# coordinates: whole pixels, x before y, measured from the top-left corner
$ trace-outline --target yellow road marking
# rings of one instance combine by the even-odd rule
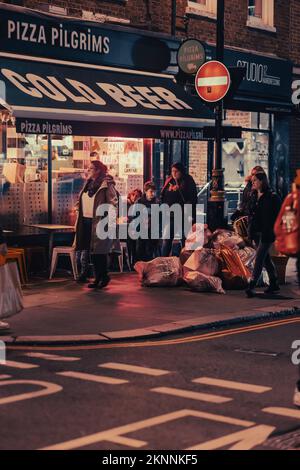
[[[5,405],[11,403],[22,401],[52,394],[62,391],[62,387],[56,384],[51,383],[42,381],[22,380],[8,380],[6,381],[0,381],[0,387],[7,385],[34,385],[42,387],[42,390],[14,395],[2,398],[0,398],[0,405]]]
[[[161,376],[166,375],[170,373],[170,371],[158,369],[144,367],[133,365],[121,363],[108,362],[110,363],[104,363],[99,365],[98,367],[116,370],[131,372],[139,374],[143,374],[151,376]]]
[[[217,404],[221,404],[226,403],[232,401],[232,398],[229,398],[211,394],[203,393],[180,389],[168,387],[158,387],[150,390],[150,391],[163,394],[184,398]]]
[[[13,361],[8,361],[8,360],[1,366],[3,366],[20,369],[31,369],[40,367],[38,365],[26,363]]]
[[[192,382],[201,384],[214,386],[229,389],[249,392],[259,394],[267,392],[272,390],[272,388],[250,384],[237,382],[233,381],[223,380],[207,377],[195,378]]]
[[[74,357],[65,357],[57,355],[43,353],[35,352],[31,352],[25,354],[27,357],[38,358],[53,361],[71,362],[80,361],[81,359],[82,358]]]
[[[46,447],[40,450],[71,450],[84,447],[104,441],[111,442],[116,442],[115,438],[123,438],[125,434],[131,433],[180,419],[185,418],[192,417],[239,426],[246,428],[256,425],[252,422],[224,416],[187,409],[183,409],[177,411],[158,416],[144,420],[128,424],[82,437],[77,438],[67,441]],[[137,441],[136,444],[143,442],[141,441]]]
[[[216,332],[181,338],[166,340],[143,341],[137,342],[115,343],[83,346],[57,346],[53,347],[45,346],[27,346],[7,345],[7,350],[33,350],[70,351],[88,350],[107,349],[135,348],[156,347],[181,344],[211,340],[233,335],[273,328],[300,322],[300,318],[295,318],[293,319],[286,319],[262,324],[258,324],[246,327],[243,327]]]
[[[262,410],[263,412],[280,416],[298,419],[300,419],[300,410],[290,408],[276,407],[270,407]]]
[[[209,441],[193,446],[185,450],[214,450],[222,448],[234,443],[236,444],[228,450],[250,450],[265,442],[273,431],[276,429],[275,427],[263,425],[259,425],[252,428],[234,433]]]
[[[76,379],[95,382],[100,383],[114,385],[118,385],[123,384],[129,382],[127,380],[119,379],[103,376],[77,372],[69,371],[65,371],[67,372],[58,372],[57,375],[63,376]]]

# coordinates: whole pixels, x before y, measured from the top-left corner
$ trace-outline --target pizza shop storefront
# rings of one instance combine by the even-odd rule
[[[173,72],[176,65],[177,42],[157,39],[150,35],[142,35],[117,28],[111,29],[92,23],[70,20],[62,25],[68,33],[84,34],[88,29],[89,33],[102,38],[103,54],[90,52],[84,54],[66,46],[50,47],[49,42],[53,41],[55,28],[61,28],[61,18],[57,21],[54,17],[30,11],[17,7],[6,6],[1,13],[1,29],[3,37],[0,53],[1,60],[0,79],[1,125],[0,162],[0,203],[1,225],[8,230],[23,225],[50,223],[70,225],[74,223],[74,207],[83,184],[92,153],[107,165],[122,197],[135,188],[142,188],[145,180],[151,178],[154,172],[153,165],[160,165],[162,142],[178,141],[182,147],[190,140],[203,140],[203,128],[214,124],[212,112],[197,99],[186,94],[182,88],[175,84]],[[46,45],[43,41],[37,49],[20,40],[14,28],[18,20],[33,23],[44,27]],[[162,51],[157,61],[158,47]]]

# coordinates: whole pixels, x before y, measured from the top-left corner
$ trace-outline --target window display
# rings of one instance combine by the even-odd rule
[[[126,197],[127,193],[137,188],[143,189],[143,139],[103,138],[53,135],[51,139],[52,153],[52,215],[53,223],[69,225],[75,223],[76,217],[75,206],[80,192],[84,184],[89,163],[93,159],[99,159],[107,166],[110,174],[114,177],[118,191],[122,196]],[[27,224],[47,223],[48,214],[48,135],[18,134],[11,122],[7,127],[7,133],[2,129],[2,141],[0,149],[0,191],[1,195],[0,208],[1,217],[6,228]]]

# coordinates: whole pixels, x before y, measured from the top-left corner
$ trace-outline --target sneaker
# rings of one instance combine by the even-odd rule
[[[294,395],[293,402],[295,406],[300,408],[300,392],[297,387],[296,387]]]
[[[10,325],[8,323],[0,321],[0,331],[9,329],[10,327]]]
[[[278,283],[274,283],[274,284],[271,283],[268,288],[263,292],[266,294],[275,294],[280,292],[280,288]]]

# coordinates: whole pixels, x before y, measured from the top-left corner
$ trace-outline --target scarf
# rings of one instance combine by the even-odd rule
[[[93,179],[89,179],[85,187],[84,192],[87,192],[89,196],[89,197],[93,197],[99,189],[105,178],[105,175],[100,175],[99,177],[94,180]]]

